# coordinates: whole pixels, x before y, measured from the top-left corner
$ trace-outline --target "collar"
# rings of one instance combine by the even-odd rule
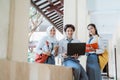
[[[73,38],[69,39],[66,37],[65,36],[65,40],[73,40]]]

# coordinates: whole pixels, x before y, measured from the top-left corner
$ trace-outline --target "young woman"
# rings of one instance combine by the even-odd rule
[[[87,54],[87,63],[86,67],[88,78],[90,80],[102,80],[100,68],[98,58],[98,54],[102,54],[104,52],[104,48],[103,44],[101,40],[101,36],[100,38],[96,28],[95,24],[89,24],[87,28],[89,32],[89,38],[88,43],[89,45],[90,43],[92,45],[88,47],[86,48],[90,50],[89,51]],[[98,47],[96,47],[92,46],[93,43],[94,44]]]
[[[67,44],[70,43],[80,43],[80,41],[76,39],[73,38],[74,30],[75,32],[75,28],[72,24],[68,24],[66,25],[65,25],[64,29],[66,36],[66,37],[59,42],[59,54],[61,54],[64,60],[63,61],[63,65],[67,67],[71,67],[73,70],[74,80],[88,80],[88,79],[87,75],[85,71],[81,65],[78,59],[79,56],[77,54],[70,56],[65,55],[67,54]]]
[[[55,36],[56,32],[56,31],[55,27],[51,26],[48,27],[46,33],[47,31],[47,35],[40,40],[35,50],[36,53],[39,54],[45,54],[49,56],[45,63],[48,64],[55,64],[55,59],[53,58],[57,55],[58,51],[58,42]]]

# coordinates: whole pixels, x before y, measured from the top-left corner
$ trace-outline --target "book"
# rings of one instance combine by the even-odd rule
[[[88,49],[91,47],[95,49],[98,49],[98,43],[94,43],[90,44],[86,44],[86,52],[90,52],[92,50]]]

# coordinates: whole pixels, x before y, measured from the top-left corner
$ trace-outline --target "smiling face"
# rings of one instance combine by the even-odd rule
[[[54,27],[50,30],[50,35],[51,37],[55,36],[56,32],[56,31]]]
[[[66,34],[68,38],[72,38],[74,31],[71,27],[70,27],[66,29]]]
[[[92,26],[88,26],[88,30],[90,35],[96,35],[95,31],[96,33],[96,31],[94,27]]]

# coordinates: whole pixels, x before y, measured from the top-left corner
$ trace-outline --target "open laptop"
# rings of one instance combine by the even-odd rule
[[[68,43],[67,48],[67,55],[70,56],[74,55],[75,54],[81,55],[85,55],[86,43]]]

